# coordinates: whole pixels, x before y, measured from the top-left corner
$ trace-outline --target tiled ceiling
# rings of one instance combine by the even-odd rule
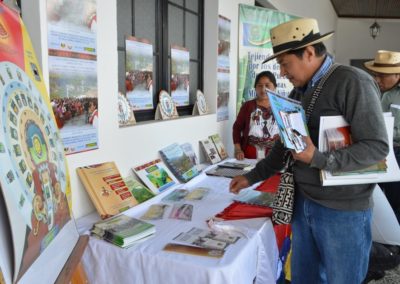
[[[331,0],[334,9],[338,17],[355,18],[373,18],[400,19],[400,0]]]

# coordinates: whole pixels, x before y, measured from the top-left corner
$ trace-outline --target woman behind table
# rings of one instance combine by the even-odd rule
[[[279,137],[277,125],[271,111],[270,104],[266,90],[267,89],[275,91],[277,85],[274,75],[269,71],[263,71],[256,76],[254,87],[256,92],[256,98],[246,102],[242,105],[233,127],[234,154],[236,159],[239,160],[246,158],[252,159],[261,158],[267,153],[272,146],[275,140]]]

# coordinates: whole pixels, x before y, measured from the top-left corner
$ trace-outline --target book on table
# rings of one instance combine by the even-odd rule
[[[199,140],[200,146],[208,162],[212,164],[215,164],[221,161],[221,159],[215,146],[213,142],[209,139]]]
[[[156,159],[147,163],[137,166],[132,169],[140,179],[153,193],[157,194],[176,184],[180,183],[172,173],[160,159]]]
[[[182,182],[186,182],[199,174],[197,167],[193,164],[191,159],[187,156],[181,147],[176,143],[174,143],[164,148],[159,151],[164,161],[176,177]]]
[[[184,143],[180,145],[180,146],[184,152],[191,160],[193,164],[197,166],[199,163],[198,157],[197,156],[191,144],[189,143]]]
[[[385,159],[377,163],[366,168],[349,171],[342,171],[332,172],[324,170],[320,170],[320,177],[323,186],[357,184],[362,184],[382,182],[388,182],[400,180],[400,170],[395,158],[392,145],[393,137],[393,131],[394,119],[391,115],[391,113],[384,113],[384,118],[386,129],[388,134],[389,148],[389,153]],[[350,129],[348,123],[343,116],[322,116],[320,119],[319,138],[318,145],[320,152],[336,151],[340,151],[340,147],[350,147],[352,142]]]
[[[123,248],[128,247],[140,241],[145,240],[151,236],[157,231],[154,225],[144,221],[125,215],[121,214],[99,222],[95,223],[91,231],[92,234],[98,237],[114,244],[118,246]]]
[[[276,193],[268,192],[264,192],[256,190],[244,190],[239,193],[240,194],[232,199],[235,201],[251,205],[254,205],[266,207],[271,207],[275,194]]]
[[[105,162],[103,163],[80,167],[77,168],[76,171],[83,185],[100,216],[103,219],[116,215],[138,204],[138,202],[129,190],[124,181],[115,163],[113,162]]]
[[[243,175],[249,172],[250,171],[246,169],[242,169],[230,168],[216,166],[216,167],[209,170],[205,171],[205,174],[211,176],[216,176],[223,177],[232,178],[236,176]]]
[[[217,165],[219,166],[217,167],[226,168],[240,169],[245,170],[250,169],[255,166],[254,165],[247,163],[239,162],[235,162],[227,161],[225,162]]]
[[[218,133],[213,135],[209,136],[209,138],[213,143],[219,155],[221,160],[228,158],[228,156],[224,145]]]
[[[297,153],[301,152],[305,149],[306,145],[303,140],[303,136],[308,136],[308,130],[306,122],[306,118],[304,110],[300,102],[281,95],[268,90],[267,92],[269,99],[273,115],[278,126],[281,139],[284,144],[286,148],[294,150]]]
[[[141,203],[145,201],[150,199],[156,195],[149,189],[131,176],[127,176],[129,177],[124,178],[124,180],[129,190],[138,202],[139,203]]]

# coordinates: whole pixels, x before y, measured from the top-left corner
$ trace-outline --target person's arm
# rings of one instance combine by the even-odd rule
[[[284,155],[285,151],[284,145],[278,139],[274,145],[268,153],[267,157],[266,157],[257,163],[255,168],[248,173],[244,175],[233,178],[230,184],[230,192],[235,193],[239,193],[241,189],[249,186],[259,181],[264,180],[275,174],[283,169],[285,165]]]
[[[313,167],[330,171],[347,171],[361,169],[374,164],[384,159],[387,155],[389,151],[389,144],[385,124],[379,99],[379,90],[374,82],[365,76],[356,76],[356,74],[347,74],[354,77],[344,81],[342,88],[332,95],[339,96],[338,101],[343,104],[343,115],[350,126],[352,138],[352,145],[343,149],[322,153],[315,148],[312,158],[310,166]],[[337,93],[342,90],[343,93]]]
[[[389,97],[387,93],[383,95],[381,102],[381,104],[383,112],[390,112],[391,99],[390,96]]]

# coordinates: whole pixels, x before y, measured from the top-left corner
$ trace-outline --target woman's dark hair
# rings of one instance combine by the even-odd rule
[[[275,87],[276,88],[277,86],[276,79],[273,73],[269,71],[263,71],[259,73],[258,73],[255,79],[254,85],[254,89],[262,77],[267,77]]]

